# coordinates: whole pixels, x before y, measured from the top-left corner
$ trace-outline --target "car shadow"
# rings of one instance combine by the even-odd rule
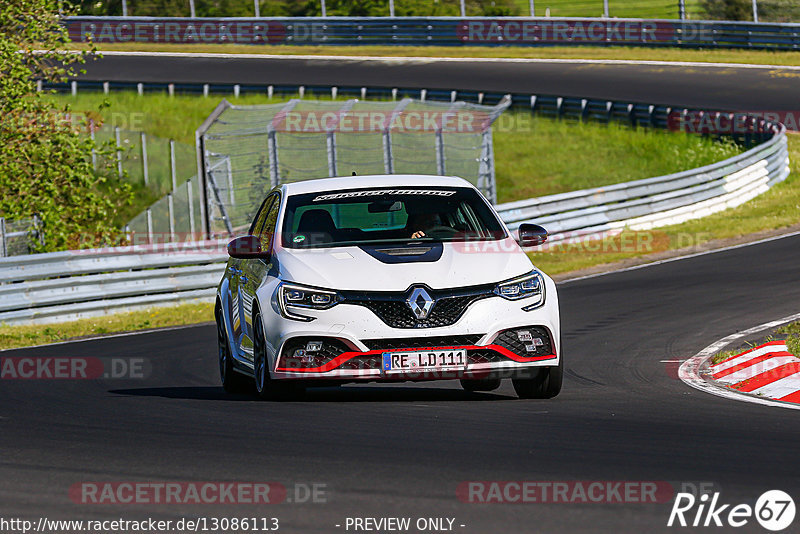
[[[516,400],[514,396],[490,392],[468,392],[460,389],[450,388],[415,387],[384,387],[380,386],[368,387],[354,387],[342,386],[333,387],[310,388],[302,395],[285,399],[279,402],[415,402],[419,401],[436,402],[459,401],[487,401]],[[260,400],[255,394],[231,394],[226,392],[220,386],[176,386],[170,387],[136,388],[111,390],[108,392],[117,395],[139,397],[157,397],[173,399],[239,402],[256,402]]]

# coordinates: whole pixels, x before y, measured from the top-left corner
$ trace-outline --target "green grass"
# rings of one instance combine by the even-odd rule
[[[794,355],[800,357],[800,321],[781,326],[774,332],[778,334],[785,334],[787,347],[789,352]],[[770,335],[765,338],[755,343],[747,343],[747,348],[741,348],[734,350],[723,351],[714,355],[710,361],[712,365],[717,364],[732,356],[738,355],[745,351],[775,339],[773,335]]]
[[[191,303],[170,307],[158,307],[142,311],[114,314],[96,318],[89,318],[47,325],[30,325],[18,326],[0,325],[0,349],[10,349],[57,342],[83,337],[163,327],[196,324],[214,320],[212,303]]]
[[[739,152],[735,145],[713,142],[706,138],[656,130],[634,130],[618,124],[573,123],[533,117],[526,111],[509,111],[495,124],[494,141],[499,202],[503,202],[638,179],[680,171],[722,160]],[[195,129],[219,102],[220,97],[176,96],[172,98],[165,94],[139,95],[129,92],[115,92],[107,96],[96,93],[83,93],[74,98],[70,95],[49,96],[62,104],[70,103],[74,111],[88,112],[96,109],[106,99],[112,105],[98,113],[104,120],[129,129],[140,129],[151,135],[166,139],[171,138],[183,143],[193,142]],[[229,98],[238,105],[274,103],[281,101],[258,95],[243,95],[239,99]],[[180,176],[188,177],[196,172],[191,161],[186,169],[179,169]]]
[[[783,182],[778,184],[763,194],[737,207],[702,218],[645,232],[627,232],[628,240],[637,239],[649,246],[636,246],[624,247],[621,238],[606,240],[610,252],[600,252],[572,247],[558,248],[551,252],[531,253],[531,257],[535,264],[550,274],[558,274],[661,252],[680,249],[695,245],[701,245],[713,240],[735,238],[761,231],[784,228],[800,222],[800,134],[789,133],[790,176]]]
[[[204,44],[119,43],[101,45],[102,50],[115,51],[177,52],[288,55],[305,55],[423,57],[531,58],[554,59],[588,59],[643,60],[763,64],[790,66],[800,65],[800,51],[657,48],[637,47],[564,46],[542,47],[504,46],[461,46],[455,47],[433,46],[340,46],[286,45],[246,45]],[[82,46],[75,44],[71,47],[78,49]]]
[[[789,352],[790,352],[796,356],[800,357],[800,320],[781,327],[777,329],[776,333],[788,335],[786,341]]]
[[[733,144],[714,142],[706,138],[658,130],[633,129],[619,124],[578,123],[531,117],[527,112],[508,112],[507,118],[500,121],[493,134],[498,194],[498,202],[504,202],[600,186],[673,173],[717,162],[739,153],[741,149]],[[503,123],[519,124],[519,128],[503,129]]]

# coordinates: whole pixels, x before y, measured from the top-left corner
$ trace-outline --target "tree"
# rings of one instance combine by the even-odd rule
[[[94,172],[90,158],[93,144],[86,132],[84,122],[72,116],[69,108],[57,108],[36,90],[36,80],[61,81],[74,74],[74,66],[84,60],[85,53],[65,53],[63,49],[69,38],[60,22],[60,13],[71,12],[61,0],[19,0],[11,2],[0,2],[0,215],[11,219],[28,218],[38,213],[45,225],[45,250],[54,250],[81,244],[99,244],[115,237],[116,231],[109,222],[116,208],[130,199],[130,187],[106,179],[105,175]]]

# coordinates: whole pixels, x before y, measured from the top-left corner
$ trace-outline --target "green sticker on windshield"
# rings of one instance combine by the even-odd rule
[[[298,243],[300,243],[304,241],[305,240],[305,236],[303,235],[298,235],[293,238],[293,242]]]

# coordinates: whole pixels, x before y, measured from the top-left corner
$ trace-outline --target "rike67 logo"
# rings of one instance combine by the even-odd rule
[[[692,527],[720,527],[725,526],[737,528],[750,524],[754,520],[765,529],[772,531],[780,531],[786,529],[792,524],[796,513],[795,504],[791,496],[780,490],[771,490],[762,494],[757,500],[754,506],[742,503],[738,504],[724,504],[720,502],[720,493],[716,492],[711,495],[705,493],[697,497],[690,493],[678,493],[672,507],[667,526]]]

